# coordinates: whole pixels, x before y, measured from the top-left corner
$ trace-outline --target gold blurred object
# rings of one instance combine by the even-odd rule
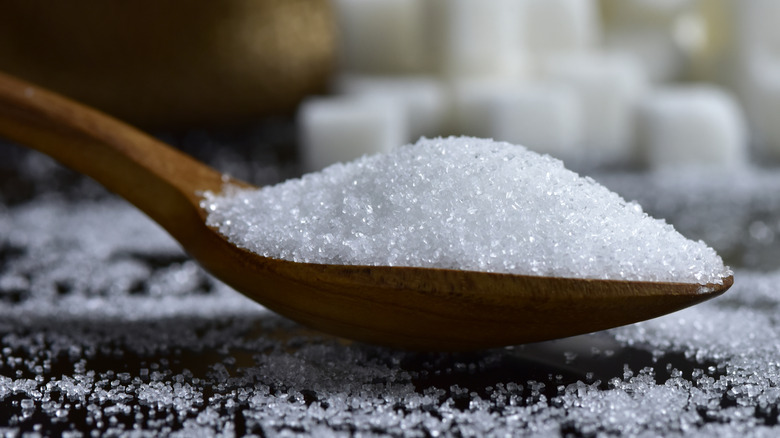
[[[334,22],[329,0],[237,0],[173,2],[154,0],[117,1],[85,0],[54,2],[39,0],[0,0],[0,69],[58,91],[130,122],[148,127],[179,127],[241,123],[259,117],[291,112],[304,96],[325,90],[335,57]]]
[[[707,43],[700,52],[694,54],[691,67],[693,80],[714,82],[730,88],[737,87],[736,80],[738,60],[737,33],[735,26],[735,15],[739,13],[738,8],[740,4],[732,0],[695,0],[696,11],[701,14],[706,27]]]

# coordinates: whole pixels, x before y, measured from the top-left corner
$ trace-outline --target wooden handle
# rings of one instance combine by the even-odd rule
[[[93,178],[110,190],[127,199],[178,238],[176,230],[182,217],[182,209],[193,211],[186,204],[197,207],[199,201],[197,192],[205,190],[220,190],[223,183],[221,173],[149,136],[107,115],[58,95],[7,75],[0,73],[0,135],[20,144],[47,154],[67,166]]]

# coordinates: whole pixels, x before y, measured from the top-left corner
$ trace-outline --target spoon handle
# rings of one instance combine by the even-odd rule
[[[0,135],[22,145],[30,147],[51,156],[63,164],[96,180],[107,188],[128,200],[173,234],[181,225],[183,210],[192,213],[192,206],[198,207],[198,192],[205,190],[219,191],[223,184],[222,174],[213,169],[126,124],[100,112],[0,72]]]

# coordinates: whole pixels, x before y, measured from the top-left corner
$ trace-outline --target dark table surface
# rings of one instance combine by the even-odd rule
[[[0,432],[9,435],[173,435],[341,436],[630,435],[777,435],[780,398],[780,328],[776,311],[780,305],[780,170],[752,168],[738,171],[600,172],[592,176],[628,198],[638,200],[653,216],[666,218],[688,237],[705,240],[722,254],[735,271],[735,286],[720,298],[668,316],[622,328],[561,340],[494,350],[456,354],[400,351],[345,341],[312,331],[274,314],[215,280],[187,257],[170,237],[127,203],[42,156],[2,144],[0,163]],[[197,133],[165,137],[221,169],[260,184],[295,175],[294,153],[285,142],[271,141],[263,129],[232,135]]]

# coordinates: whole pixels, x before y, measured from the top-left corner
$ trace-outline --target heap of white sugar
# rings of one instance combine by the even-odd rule
[[[648,217],[638,204],[629,202],[590,179],[566,170],[560,161],[515,145],[474,138],[423,139],[385,154],[368,156],[273,186],[255,190],[228,189],[225,195],[206,194],[203,205],[209,213],[208,225],[218,228],[232,243],[266,257],[312,263],[429,267],[559,277],[700,283],[720,283],[730,272],[716,252],[703,243],[686,239],[665,222]]]

